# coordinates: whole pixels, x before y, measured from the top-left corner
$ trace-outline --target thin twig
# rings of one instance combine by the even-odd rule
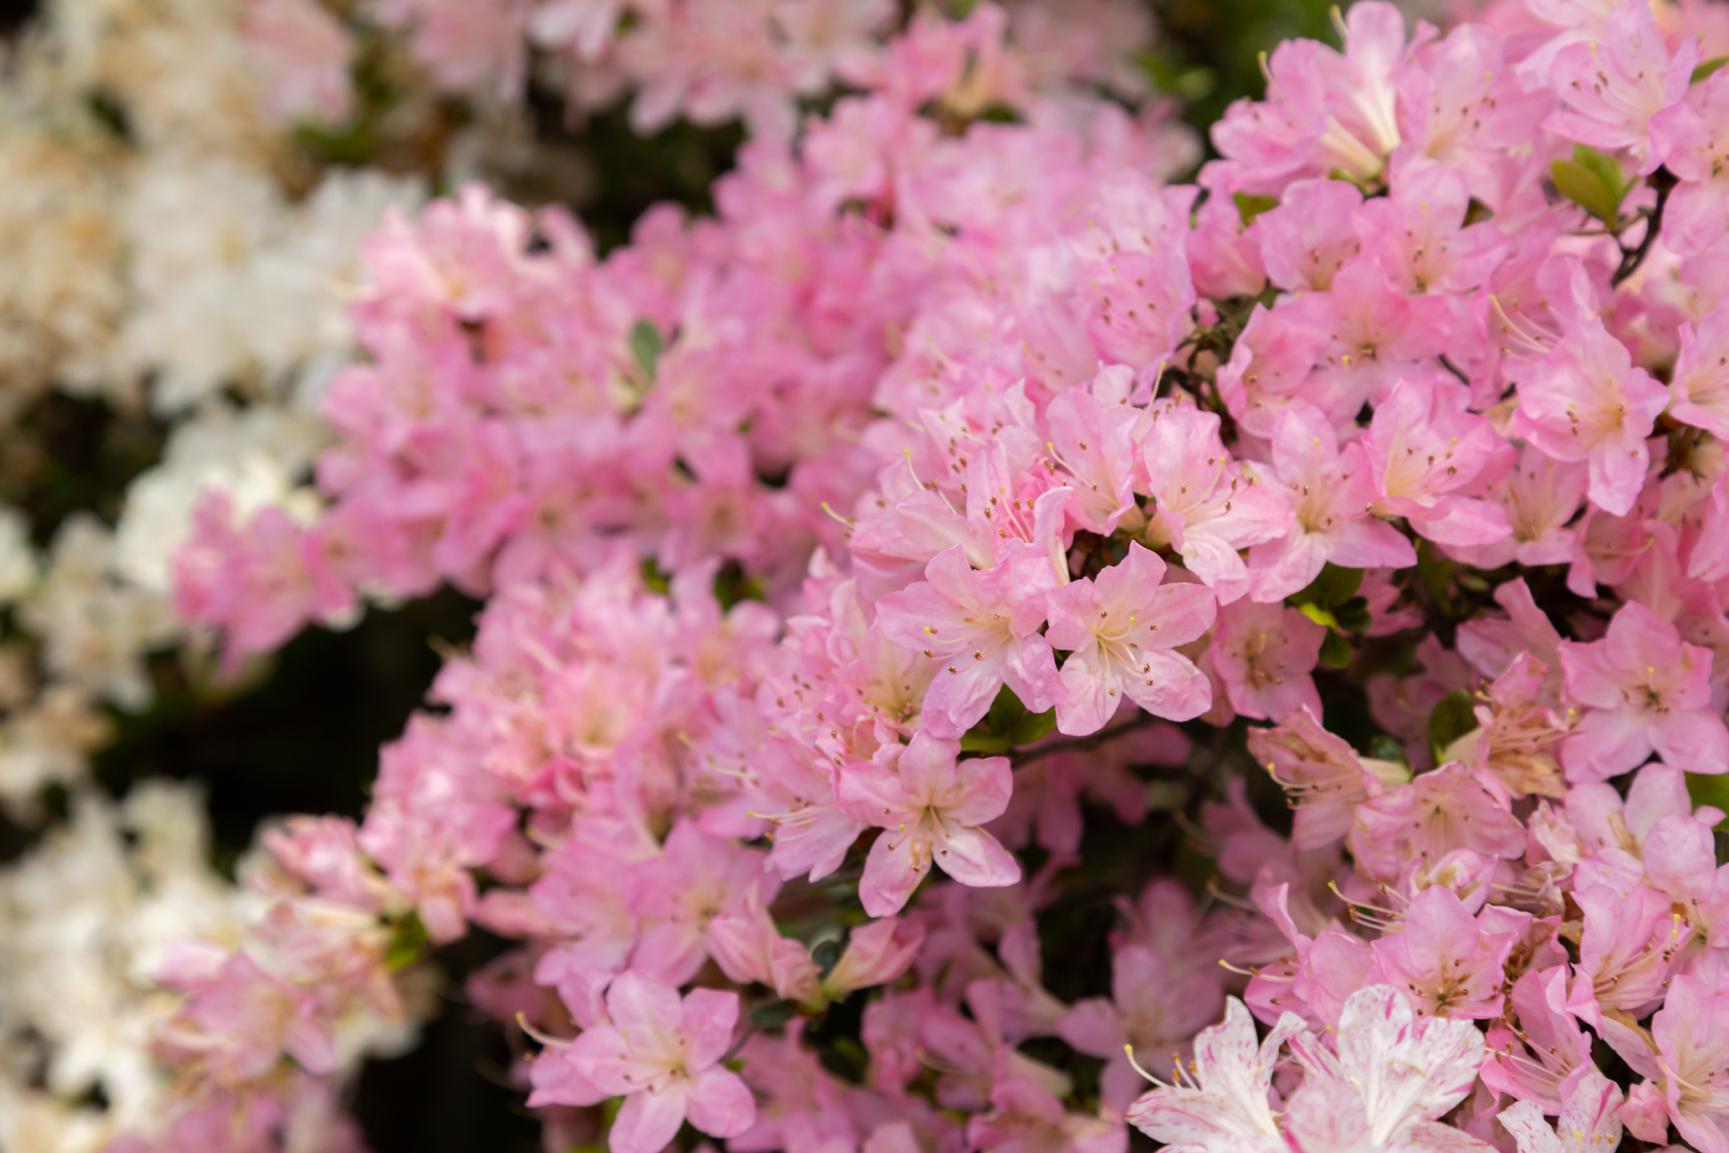
[[[723,1064],[737,1056],[749,1040],[757,1033],[758,1029],[755,1023],[747,1019],[745,1027],[740,1035],[722,1056],[717,1063]]]
[[[1648,184],[1656,190],[1656,202],[1650,213],[1644,234],[1638,246],[1630,250],[1623,246],[1621,260],[1612,278],[1612,286],[1619,286],[1637,271],[1653,246],[1660,232],[1665,211],[1670,194],[1679,181],[1666,167],[1660,167],[1648,177]]]

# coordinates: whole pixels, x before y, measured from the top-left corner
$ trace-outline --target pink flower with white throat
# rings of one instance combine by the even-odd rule
[[[1245,717],[1278,721],[1297,709],[1305,707],[1318,717],[1323,710],[1311,673],[1317,664],[1327,630],[1298,611],[1279,604],[1263,604],[1241,601],[1223,608],[1207,658],[1224,686],[1231,707]]]
[[[875,918],[892,915],[902,908],[934,864],[960,883],[976,887],[1003,887],[1020,881],[1020,865],[995,837],[979,827],[1003,814],[1014,791],[1009,761],[1003,757],[958,759],[959,744],[920,733],[906,747],[891,746],[872,761],[848,765],[841,773],[837,792],[842,809],[855,819],[883,830],[872,845],[859,887],[865,911]]]
[[[1200,638],[1212,625],[1217,608],[1214,596],[1204,585],[1162,584],[1167,568],[1155,554],[1132,542],[1126,559],[1088,580],[1076,580],[1051,594],[1047,639],[1053,647],[1070,652],[1060,671],[1064,692],[1057,706],[1057,727],[1066,734],[1087,735],[1105,727],[1126,697],[1156,716],[1175,721],[1191,720],[1211,705],[1211,689],[1204,674],[1187,658],[1171,650]]]
[[[938,554],[926,567],[924,580],[888,597],[879,604],[878,621],[890,639],[939,663],[923,703],[926,728],[935,736],[960,737],[984,716],[1000,689],[1006,684],[1030,711],[1041,712],[1053,706],[1060,687],[1049,644],[1037,630],[1045,620],[1043,592],[1055,583],[1048,566],[1031,557],[1012,558],[987,571],[975,570],[959,547]]]
[[[1401,568],[1416,564],[1416,551],[1399,531],[1372,514],[1376,498],[1375,475],[1361,443],[1340,447],[1335,429],[1313,405],[1293,403],[1280,418],[1272,447],[1272,470],[1278,484],[1286,488],[1294,513],[1289,532],[1277,540],[1255,546],[1250,555],[1251,596],[1257,601],[1274,602],[1294,594],[1316,579],[1328,562],[1347,568]]]
[[[567,1046],[554,1046],[543,1052],[533,1068],[537,1091],[530,1104],[592,1105],[611,1097],[625,1098],[608,1138],[612,1153],[655,1153],[669,1145],[685,1122],[717,1139],[740,1135],[754,1123],[757,1113],[750,1091],[739,1077],[720,1064],[731,1043],[740,1005],[737,994],[698,988],[681,997],[676,989],[627,972],[614,981],[605,995],[608,1023],[587,1029]],[[557,1074],[567,1070],[576,1075],[565,1079]]]
[[[1589,644],[1563,642],[1559,653],[1569,697],[1590,709],[1560,748],[1568,776],[1575,781],[1602,781],[1636,768],[1655,751],[1666,762],[1693,773],[1718,774],[1729,772],[1729,734],[1720,709],[1713,709],[1710,679],[1713,657],[1709,650],[1682,641],[1675,625],[1634,601],[1617,612],[1603,640]]]
[[[1254,473],[1235,461],[1220,440],[1218,416],[1189,407],[1175,406],[1156,411],[1141,450],[1147,491],[1154,499],[1156,515],[1144,535],[1149,544],[1170,545],[1183,559],[1185,566],[1216,592],[1221,603],[1233,602],[1248,590],[1249,578],[1239,550],[1283,536],[1292,515],[1282,492],[1258,480]]]
[[[1589,473],[1588,492],[1591,503],[1616,516],[1627,514],[1637,499],[1650,462],[1646,442],[1669,399],[1667,390],[1648,373],[1633,364],[1630,352],[1594,317],[1563,339],[1548,356],[1520,370],[1514,431],[1557,461],[1586,461]]]

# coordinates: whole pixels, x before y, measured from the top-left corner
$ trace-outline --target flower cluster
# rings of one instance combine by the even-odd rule
[[[357,111],[352,67],[374,42],[400,44],[437,89],[496,102],[519,100],[533,83],[563,92],[573,115],[590,115],[628,97],[632,125],[652,133],[679,119],[703,126],[744,120],[757,135],[783,137],[795,128],[801,102],[821,97],[838,84],[871,87],[944,68],[956,54],[983,47],[973,83],[953,94],[976,112],[995,99],[1080,97],[1090,87],[1104,87],[1124,97],[1142,97],[1149,86],[1134,61],[1150,47],[1153,24],[1143,7],[1118,0],[1013,0],[1004,8],[986,7],[958,26],[942,10],[966,11],[968,4],[921,4],[891,50],[883,38],[902,21],[902,6],[891,0],[730,0],[722,5],[695,0],[510,0],[480,5],[454,0],[367,0],[346,22],[315,0],[257,0],[247,30],[266,74],[270,106],[279,117],[339,122]],[[1006,24],[1016,29],[1012,46],[993,42]]]
[[[309,521],[209,499],[175,568],[177,606],[240,654],[271,649],[303,625],[450,582],[487,599],[473,649],[449,657],[425,711],[386,749],[365,819],[292,821],[270,839],[272,909],[239,945],[168,969],[181,1005],[159,1041],[182,1096],[161,1149],[227,1110],[282,1109],[326,1084],[341,1021],[391,1010],[393,942],[442,946],[480,927],[514,945],[469,984],[472,1000],[540,1045],[517,1069],[556,1147],[599,1135],[618,1153],[658,1153],[688,1128],[742,1152],[1126,1151],[1132,1129],[1183,1153],[1599,1149],[1635,1140],[1729,1153],[1729,881],[1713,844],[1728,759],[1729,294],[1724,287],[1729,27],[1708,5],[1506,3],[1444,31],[1367,2],[1340,17],[1340,45],[1286,42],[1267,58],[1267,98],[1232,107],[1193,186],[1167,183],[1193,155],[1155,109],[1136,117],[1084,85],[1025,86],[1017,77],[1013,16],[980,4],[964,22],[914,22],[825,114],[758,136],[716,190],[713,220],[649,213],[628,246],[599,256],[569,214],[523,211],[475,187],[371,237],[354,322],[367,359],[340,371],[321,408],[337,440],[316,465],[325,508]],[[524,5],[602,54],[694,26],[696,6]],[[1095,47],[1058,70],[1095,86],[1113,68]],[[713,92],[679,79],[692,110]]]

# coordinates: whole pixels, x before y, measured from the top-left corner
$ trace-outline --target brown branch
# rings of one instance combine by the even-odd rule
[[[1660,167],[1648,177],[1648,184],[1656,190],[1656,202],[1648,218],[1645,232],[1637,247],[1629,249],[1622,245],[1622,258],[1612,277],[1612,285],[1617,287],[1632,276],[1644,262],[1659,234],[1670,194],[1679,181],[1666,167]]]

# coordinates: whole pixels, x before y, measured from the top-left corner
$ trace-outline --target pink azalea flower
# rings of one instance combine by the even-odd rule
[[[1348,182],[1329,179],[1295,181],[1285,189],[1279,206],[1257,217],[1255,230],[1269,281],[1288,292],[1304,289],[1327,292],[1340,267],[1359,252],[1361,243],[1352,223],[1364,204],[1361,192]]]
[[[1490,1055],[1479,1073],[1484,1084],[1493,1091],[1536,1105],[1541,1113],[1555,1114],[1574,1096],[1577,1086],[1596,1069],[1591,1060],[1592,1038],[1562,1006],[1568,974],[1565,965],[1549,970],[1528,969],[1513,985],[1509,1000],[1512,1012],[1488,1029],[1487,1039]]]
[[[1296,402],[1280,417],[1272,447],[1272,474],[1288,494],[1293,511],[1292,530],[1278,540],[1254,546],[1249,557],[1252,598],[1264,602],[1279,601],[1309,585],[1329,562],[1347,568],[1401,568],[1416,564],[1416,551],[1398,530],[1372,515],[1376,497],[1375,481],[1366,452],[1360,443],[1349,444],[1341,451],[1333,427],[1316,409]]]
[[[1291,513],[1284,497],[1233,460],[1220,439],[1218,416],[1189,407],[1175,406],[1156,409],[1141,451],[1147,492],[1153,497],[1155,516],[1145,535],[1148,544],[1173,548],[1191,571],[1214,591],[1223,605],[1246,593],[1250,579],[1238,550],[1284,535]]]
[[[1583,912],[1584,928],[1580,944],[1580,959],[1564,1006],[1569,1012],[1601,1030],[1605,1012],[1623,1012],[1639,1018],[1659,1004],[1671,972],[1691,936],[1691,927],[1673,912],[1667,897],[1641,884],[1622,892],[1602,883],[1574,889],[1573,898]]]
[[[613,982],[606,995],[607,1023],[586,1029],[570,1045],[548,1048],[536,1063],[537,1092],[531,1103],[589,1105],[614,1096],[625,1098],[608,1138],[613,1153],[655,1153],[669,1145],[686,1120],[698,1130],[716,1138],[736,1137],[754,1124],[756,1109],[750,1091],[739,1077],[719,1064],[732,1041],[739,1005],[737,994],[697,988],[681,998],[676,989],[627,972]],[[562,1082],[551,1072],[539,1072],[542,1065],[573,1070],[576,1079]]]
[[[1241,1000],[1228,999],[1224,1021],[1201,1032],[1195,1041],[1195,1054],[1191,1069],[1176,1066],[1171,1085],[1150,1077],[1156,1085],[1129,1108],[1126,1119],[1143,1133],[1177,1153],[1284,1153],[1286,1148],[1273,1107],[1271,1083],[1284,1041],[1303,1030],[1303,1020],[1292,1014],[1284,1015],[1265,1039],[1258,1042],[1253,1019]]]
[[[1713,655],[1707,650],[1681,641],[1675,625],[1635,602],[1618,610],[1603,640],[1589,644],[1564,642],[1559,651],[1569,697],[1589,709],[1560,750],[1570,779],[1585,781],[1606,780],[1641,765],[1654,751],[1668,762],[1692,772],[1714,774],[1729,772],[1729,734],[1720,709],[1713,708],[1710,681]]]
[[[1400,783],[1406,778],[1402,768],[1387,762],[1373,762],[1374,772],[1346,741],[1326,731],[1308,706],[1299,706],[1274,727],[1251,729],[1247,743],[1250,752],[1284,790],[1295,811],[1292,838],[1293,847],[1304,851],[1322,848],[1344,838],[1350,828],[1356,806],[1383,791],[1385,786]]]
[[[1673,103],[1650,121],[1650,140],[1655,153],[1681,183],[1672,191],[1663,224],[1664,243],[1678,254],[1689,256],[1706,252],[1729,234],[1724,211],[1725,200],[1729,195],[1729,132],[1724,128],[1729,112],[1729,77],[1716,73],[1689,89],[1684,101]]]
[[[1571,43],[1555,54],[1548,84],[1566,107],[1550,115],[1543,127],[1565,138],[1612,151],[1631,149],[1638,155],[1647,155],[1647,133],[1653,118],[1686,95],[1693,69],[1699,63],[1699,42],[1689,36],[1671,53],[1649,5],[1636,0],[1619,4],[1610,17],[1601,37]],[[1658,159],[1653,155],[1646,160],[1646,172],[1657,167]]]
[[[1529,921],[1528,915],[1493,909],[1473,918],[1455,893],[1438,885],[1421,891],[1406,910],[1399,930],[1372,942],[1379,980],[1402,988],[1414,1004],[1428,1015],[1461,1019],[1492,1019],[1501,1013],[1505,962]]]
[[[1090,531],[1109,536],[1125,521],[1138,525],[1141,517],[1133,496],[1136,473],[1136,431],[1140,423],[1139,411],[1129,407],[1129,393],[1134,373],[1124,365],[1102,369],[1089,387],[1069,389],[1053,399],[1045,414],[1052,440],[1048,447],[1056,464],[1071,476],[1069,511],[1076,521]]]
[[[1469,1094],[1485,1052],[1482,1034],[1473,1023],[1439,1018],[1418,1019],[1398,989],[1378,984],[1353,994],[1341,1014],[1334,1050],[1307,1032],[1291,1040],[1292,1051],[1306,1070],[1304,1082],[1288,1103],[1285,1122],[1293,1146],[1307,1153],[1343,1153],[1365,1149],[1411,1150],[1415,1153],[1460,1153],[1491,1150],[1490,1146],[1436,1122]]]
[[[1504,508],[1511,532],[1506,539],[1478,546],[1455,548],[1452,553],[1476,567],[1494,569],[1513,562],[1528,567],[1568,563],[1575,550],[1575,532],[1569,528],[1586,496],[1588,484],[1587,467],[1577,462],[1557,461],[1528,444],[1520,452],[1515,466],[1489,489],[1489,496]]]
[[[1041,712],[1053,706],[1061,690],[1049,643],[1037,630],[1045,619],[1043,592],[1055,582],[1047,566],[1033,559],[1007,561],[988,571],[975,571],[960,548],[940,552],[925,568],[925,580],[883,599],[878,606],[878,623],[895,643],[940,663],[923,702],[926,727],[934,736],[959,737],[986,714],[999,689],[1006,683],[1030,711]]]
[[[253,0],[244,11],[242,30],[250,53],[266,75],[265,91],[267,112],[283,122],[306,118],[331,122],[340,121],[349,114],[353,96],[349,74],[354,45],[348,29],[314,0]]]
[[[994,887],[1012,885],[1021,878],[1019,864],[983,826],[1004,812],[1013,790],[1009,761],[1003,757],[957,759],[959,744],[919,733],[906,748],[886,748],[876,761],[851,764],[842,771],[837,792],[842,807],[855,819],[883,830],[872,845],[860,886],[860,898],[872,917],[889,916],[902,908],[934,864],[965,886]]]
[[[1653,1017],[1649,1031],[1622,1029],[1608,1031],[1606,1038],[1635,1071],[1652,1082],[1659,1102],[1667,1106],[1668,1118],[1686,1141],[1700,1153],[1726,1153],[1729,1149],[1729,1004],[1729,996],[1703,979],[1682,975],[1673,980],[1662,1009]],[[1663,1140],[1662,1125],[1636,1134],[1645,1140]],[[1639,1088],[1630,1096],[1641,1097]]]
[[[1599,1153],[1619,1147],[1623,1126],[1618,1115],[1625,1096],[1622,1091],[1593,1067],[1589,1067],[1562,1105],[1557,1123],[1553,1127],[1545,1120],[1543,1108],[1535,1101],[1524,1100],[1498,1114],[1499,1123],[1515,1140],[1519,1153]]]
[[[1518,410],[1513,428],[1548,456],[1560,461],[1585,461],[1589,469],[1588,493],[1593,504],[1614,515],[1626,514],[1637,498],[1650,462],[1645,441],[1668,402],[1668,392],[1644,370],[1633,365],[1628,349],[1593,318],[1568,335],[1548,356],[1518,370]]]
[[[1257,307],[1234,345],[1231,357],[1218,371],[1218,388],[1232,415],[1248,433],[1269,438],[1275,434],[1282,411],[1295,400],[1301,388],[1304,402],[1319,403],[1315,389],[1305,387],[1320,357],[1326,334],[1304,322],[1289,305],[1272,309]],[[1336,422],[1355,416],[1346,404],[1328,406],[1325,413]]]
[[[888,917],[855,928],[849,934],[846,949],[830,971],[820,979],[822,992],[831,1001],[843,1000],[855,991],[893,982],[911,967],[925,940],[925,928],[919,924]]]
[[[1069,652],[1060,672],[1064,693],[1056,708],[1058,730],[1071,735],[1088,735],[1106,726],[1126,697],[1153,714],[1174,721],[1189,720],[1205,712],[1211,703],[1211,689],[1203,673],[1187,658],[1171,650],[1200,638],[1212,625],[1216,611],[1214,595],[1202,585],[1161,585],[1167,568],[1156,555],[1131,542],[1127,559],[1090,579],[1073,581],[1050,595],[1047,640],[1054,648]]]
[[[1002,1077],[991,1087],[991,1112],[971,1119],[967,1128],[968,1144],[988,1153],[1127,1153],[1128,1133],[1119,1120],[1067,1111],[1061,1099],[1038,1081],[1028,1077]]]
[[[1242,601],[1222,609],[1212,645],[1207,651],[1212,668],[1222,682],[1231,707],[1242,716],[1279,721],[1300,707],[1318,716],[1322,709],[1312,676],[1327,630],[1297,611],[1278,604],[1260,604]]]
[[[1430,376],[1399,382],[1377,407],[1364,443],[1378,489],[1377,514],[1406,517],[1416,532],[1441,544],[1464,546],[1490,544],[1510,534],[1506,516],[1501,506],[1466,493],[1489,470],[1504,447],[1486,420],[1468,412],[1468,397],[1463,386]]]
[[[1368,201],[1356,223],[1363,247],[1405,290],[1414,294],[1465,293],[1483,286],[1507,255],[1508,244],[1499,227],[1489,221],[1466,225],[1471,196],[1464,174],[1457,168],[1414,158],[1395,167],[1389,197]]]
[[[1490,789],[1463,765],[1451,764],[1415,777],[1412,781],[1357,806],[1348,843],[1361,871],[1372,879],[1392,883],[1414,868],[1437,863],[1456,850],[1467,849],[1484,857],[1515,860],[1525,853],[1525,831],[1509,811],[1507,799]]]
[[[1222,969],[1183,951],[1194,943],[1189,939],[1174,949],[1161,949],[1149,944],[1131,943],[1119,948],[1112,957],[1112,997],[1081,1000],[1067,1011],[1058,1026],[1061,1037],[1079,1051],[1107,1060],[1101,1079],[1102,1098],[1111,1109],[1126,1110],[1136,1098],[1141,1083],[1124,1046],[1149,1054],[1177,1053],[1187,1048],[1195,1034],[1217,1019],[1225,1001]]]
[[[1671,387],[1674,398],[1672,414],[1676,420],[1702,429],[1721,439],[1729,437],[1729,304],[1722,304],[1695,323],[1682,325],[1679,333],[1680,351],[1675,365]]]

